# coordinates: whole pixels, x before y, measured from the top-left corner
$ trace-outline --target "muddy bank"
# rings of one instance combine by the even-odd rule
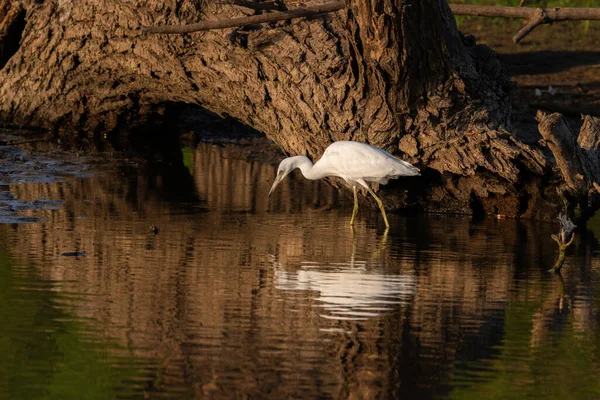
[[[52,199],[44,196],[24,201],[11,192],[11,187],[22,185],[37,184],[51,184],[73,178],[85,179],[128,166],[134,167],[144,160],[131,158],[112,152],[98,153],[94,155],[86,153],[77,147],[61,146],[61,140],[39,130],[33,129],[26,129],[3,124],[0,128],[0,223],[22,223],[39,222],[44,219],[34,215],[38,210],[59,210],[62,206],[64,199]]]
[[[474,18],[459,18],[459,29],[466,35],[473,35],[479,43],[487,45],[498,53],[514,84],[511,95],[513,107],[513,121],[514,131],[527,142],[534,142],[540,139],[535,118],[537,110],[561,113],[567,118],[573,130],[578,133],[581,123],[581,114],[600,117],[600,51],[598,47],[598,39],[600,35],[600,21],[568,22],[540,26],[518,44],[512,43],[512,37],[523,25],[523,21],[472,17]]]

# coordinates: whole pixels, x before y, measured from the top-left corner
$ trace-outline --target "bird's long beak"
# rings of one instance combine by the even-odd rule
[[[285,175],[284,174],[280,174],[278,173],[272,186],[269,192],[268,196],[270,196],[273,192],[275,189],[285,177]]]

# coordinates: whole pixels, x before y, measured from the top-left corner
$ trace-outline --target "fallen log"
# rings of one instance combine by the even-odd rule
[[[228,115],[266,134],[287,154],[319,158],[331,141],[346,140],[365,142],[384,149],[421,168],[423,177],[388,185],[377,192],[389,210],[412,208],[433,212],[480,213],[551,220],[564,211],[562,197],[572,198],[569,208],[582,207],[587,216],[600,206],[597,200],[581,202],[579,186],[589,188],[591,175],[575,170],[565,176],[554,166],[554,154],[536,145],[528,145],[511,132],[510,81],[495,52],[459,34],[450,8],[444,0],[354,0],[308,5],[298,11],[278,11],[247,17],[247,10],[223,4],[177,0],[148,0],[143,8],[115,0],[93,0],[73,6],[72,2],[22,2],[24,10],[16,12],[16,2],[0,0],[0,22],[14,33],[2,37],[0,45],[14,44],[0,67],[0,117],[11,123],[40,126],[59,132],[77,132],[78,137],[95,137],[116,146],[131,135],[171,134],[159,125],[185,104],[199,105],[219,115]],[[190,26],[221,27],[242,24],[312,15],[342,8],[324,18],[295,19],[293,23],[257,26],[243,34],[221,29],[203,31],[193,35],[147,35],[140,27],[174,23],[177,32],[190,32]],[[575,175],[582,174],[584,182],[572,184]],[[158,28],[166,31],[174,29],[167,25]]]

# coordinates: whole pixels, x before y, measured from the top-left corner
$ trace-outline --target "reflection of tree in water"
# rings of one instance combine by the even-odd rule
[[[597,261],[592,258],[592,245],[597,242],[593,240],[584,247],[583,252],[577,262],[569,266],[565,272],[555,274],[546,282],[545,295],[534,315],[532,321],[531,348],[537,348],[552,344],[563,335],[565,330],[571,329],[577,334],[585,334],[595,333],[598,327],[597,308],[595,299],[596,291],[593,274],[590,266],[594,267]]]
[[[45,277],[65,281],[64,289],[85,294],[87,301],[73,304],[74,313],[100,321],[107,337],[116,337],[135,355],[152,361],[152,380],[147,381],[147,390],[178,393],[190,397],[225,397],[243,393],[254,396],[279,398],[295,396],[357,398],[447,395],[453,382],[481,364],[501,357],[506,339],[517,344],[517,350],[529,349],[537,311],[553,320],[554,314],[536,306],[553,297],[554,284],[538,266],[553,264],[548,228],[507,220],[474,222],[468,218],[431,216],[398,218],[383,245],[376,229],[359,218],[354,235],[347,225],[348,210],[326,209],[337,202],[336,192],[322,185],[317,189],[305,180],[290,180],[271,205],[265,198],[274,175],[274,167],[234,158],[227,148],[207,146],[193,154],[194,167],[176,199],[167,197],[163,179],[168,175],[116,177],[111,175],[61,184],[43,184],[11,187],[11,191],[26,201],[42,197],[66,200],[62,211],[43,211],[44,223],[16,227],[10,244],[38,262]],[[366,284],[369,292],[394,291],[398,301],[381,308],[364,321],[323,318],[323,296],[341,298],[344,278],[356,285],[369,276],[377,278]],[[594,307],[595,287],[583,282],[593,261],[591,254],[581,256],[581,266],[565,269],[565,288],[573,303],[572,325],[588,337],[598,330]],[[59,257],[62,252],[75,250],[88,252],[88,257],[76,260]],[[303,290],[280,290],[286,272],[287,280]],[[160,226],[160,235],[148,236],[148,225]],[[541,331],[555,333],[555,325],[542,324]],[[193,186],[195,199],[184,194]],[[273,255],[282,269],[273,269]],[[337,282],[325,281],[337,273]],[[369,301],[382,296],[368,294]]]
[[[68,307],[79,300],[70,293],[64,293],[53,281],[40,278],[36,267],[20,265],[7,254],[4,240],[0,246],[0,300],[2,320],[2,336],[0,340],[0,397],[13,399],[52,398],[113,398],[130,396],[132,392],[126,382],[143,379],[143,373],[136,364],[136,360],[126,354],[117,355],[112,353],[119,345],[101,335],[81,317],[70,313]]]
[[[336,203],[338,198],[338,191],[320,181],[307,183],[305,179],[291,179],[286,181],[279,192],[268,197],[268,191],[275,177],[277,167],[257,161],[240,159],[243,155],[236,146],[218,146],[207,144],[200,144],[194,155],[194,177],[197,189],[201,198],[205,199],[208,207],[212,209],[228,209],[234,211],[259,212],[271,211],[282,212],[295,212],[309,208],[330,207]]]
[[[595,239],[586,236],[578,243],[577,256],[569,259],[564,276],[548,273],[535,277],[535,285],[525,280],[517,281],[507,300],[502,328],[503,332],[502,340],[495,348],[494,357],[482,358],[464,368],[466,373],[478,373],[480,384],[462,381],[461,373],[455,373],[455,381],[463,384],[452,393],[458,398],[486,398],[502,392],[505,398],[544,397],[595,398],[598,394],[598,372],[600,368],[597,361],[600,349],[597,342],[599,328],[596,306],[598,299],[596,268],[597,260],[592,258],[592,252],[599,247]],[[551,258],[540,265],[539,271],[544,270],[555,261]]]

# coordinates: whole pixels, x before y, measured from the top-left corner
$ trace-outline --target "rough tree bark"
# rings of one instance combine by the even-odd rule
[[[213,19],[237,18],[259,11],[213,1],[153,0],[143,2],[107,0],[78,3],[56,0],[15,2],[0,0],[0,117],[17,123],[106,135],[134,126],[148,126],[176,104],[197,104],[219,114],[231,116],[263,132],[289,154],[304,154],[317,159],[327,145],[336,140],[360,140],[383,148],[422,168],[424,177],[387,185],[382,195],[388,209],[412,205],[428,211],[467,212],[473,211],[545,219],[553,218],[563,209],[564,199],[586,212],[596,208],[596,204],[573,188],[557,170],[551,153],[526,145],[510,133],[509,81],[498,59],[491,50],[459,35],[447,2],[432,0],[348,0],[346,10],[314,18],[181,35],[150,35],[139,30],[142,25],[184,24]]]

